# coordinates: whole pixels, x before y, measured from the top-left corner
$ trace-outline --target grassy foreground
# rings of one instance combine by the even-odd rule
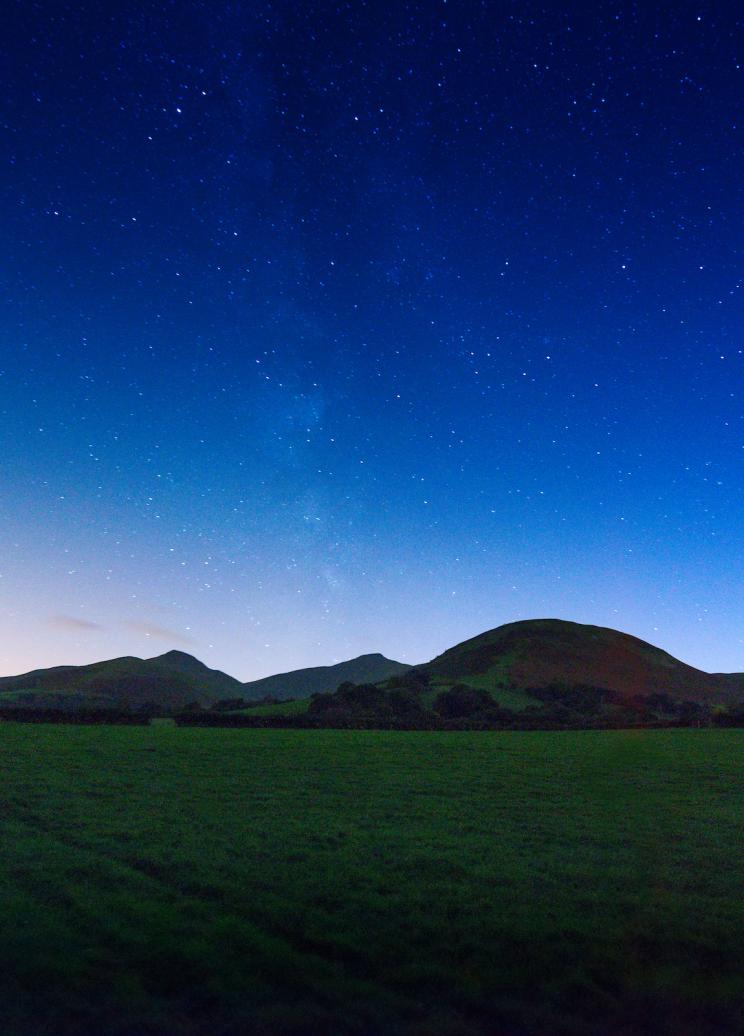
[[[457,1036],[509,1033],[704,1033],[744,1031],[744,766],[744,732],[703,730],[529,733],[429,733],[36,726],[0,723],[0,1025],[6,1036],[150,1036],[326,1033]]]

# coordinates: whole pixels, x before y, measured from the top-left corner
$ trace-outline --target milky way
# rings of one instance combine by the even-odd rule
[[[182,647],[244,679],[375,651],[416,663],[486,628],[523,617],[554,616],[626,629],[704,668],[744,670],[744,451],[741,277],[741,37],[731,5],[597,3],[577,10],[527,3],[279,4],[12,4],[4,14],[2,131],[3,318],[0,327],[0,671]]]

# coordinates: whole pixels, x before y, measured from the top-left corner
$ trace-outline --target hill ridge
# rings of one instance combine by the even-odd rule
[[[172,651],[146,659],[135,656],[122,656],[78,666],[71,665],[32,670],[24,674],[0,678],[0,692],[32,692],[40,699],[52,699],[55,704],[75,703],[81,700],[88,704],[138,707],[151,702],[170,707],[180,707],[196,699],[207,703],[239,694],[241,686],[239,681],[218,670],[211,669],[198,659],[184,652]]]
[[[446,650],[422,667],[435,677],[467,681],[475,676],[482,683],[490,682],[497,693],[498,686],[524,688],[547,685],[554,682],[600,686],[627,696],[665,693],[675,697],[701,701],[744,699],[744,674],[711,674],[684,663],[664,650],[634,635],[611,628],[549,618],[523,620],[505,624],[468,639]]]
[[[387,658],[382,654],[377,652],[363,654],[342,662],[326,666],[309,667],[277,674],[244,683],[243,689],[245,697],[256,700],[268,696],[280,699],[299,697],[308,697],[312,694],[333,690],[341,683],[348,681],[356,683],[377,682],[408,670],[411,666]]]
[[[677,659],[663,649],[630,634],[612,628],[543,617],[507,623],[464,640],[416,668],[428,671],[436,684],[470,683],[498,694],[552,683],[587,684],[618,692],[625,697],[658,693],[700,702],[736,702],[744,700],[744,673],[707,673]],[[78,666],[54,666],[0,679],[0,702],[9,695],[22,698],[34,693],[70,702],[81,700],[87,704],[139,706],[151,701],[166,707],[180,707],[195,700],[207,705],[222,699],[307,698],[315,693],[335,690],[342,683],[378,683],[414,668],[373,651],[333,665],[308,667],[245,682],[210,667],[190,653],[174,649],[146,659],[128,655]]]

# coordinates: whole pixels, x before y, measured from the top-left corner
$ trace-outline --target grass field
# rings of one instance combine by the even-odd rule
[[[744,801],[743,732],[705,730],[531,733],[457,733],[84,727],[0,723],[0,1028],[6,1036],[225,1036],[302,1033],[426,1036],[496,1036],[500,1033],[685,1034],[744,1032]]]

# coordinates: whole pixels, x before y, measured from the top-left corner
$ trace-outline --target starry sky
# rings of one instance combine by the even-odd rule
[[[744,341],[742,337],[742,35],[731,4],[492,2],[204,2],[58,3],[11,0],[4,10],[0,213],[3,228],[0,351],[0,673],[180,648],[244,680],[373,651],[414,663],[502,622],[545,615],[612,626],[645,638],[702,669],[744,671]]]

